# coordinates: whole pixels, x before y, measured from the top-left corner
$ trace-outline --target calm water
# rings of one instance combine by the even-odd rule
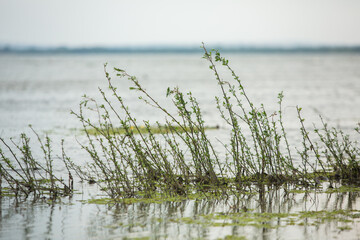
[[[82,128],[76,118],[70,115],[70,109],[76,110],[83,94],[100,99],[97,87],[106,88],[103,64],[108,61],[108,71],[113,74],[112,67],[119,67],[138,77],[148,91],[158,99],[161,104],[169,106],[170,102],[165,96],[167,86],[178,86],[185,91],[191,90],[200,103],[207,125],[222,127],[217,131],[209,131],[209,135],[214,138],[226,139],[228,129],[217,113],[213,96],[219,93],[212,73],[209,69],[206,61],[197,54],[175,55],[165,54],[149,55],[133,54],[135,55],[0,55],[0,136],[4,138],[17,136],[22,132],[29,132],[28,123],[41,134],[48,133],[54,142],[55,149],[61,138],[65,138],[67,154],[78,162],[87,161],[88,157],[79,147],[74,136],[82,142],[83,137],[77,129]],[[98,191],[89,186],[81,187],[78,183],[76,187],[83,193],[55,204],[26,202],[17,205],[12,199],[3,198],[1,202],[0,239],[40,239],[44,238],[61,239],[120,239],[126,237],[177,238],[181,239],[202,237],[214,239],[235,233],[250,239],[289,239],[288,232],[297,231],[297,235],[292,234],[293,239],[314,239],[334,237],[338,231],[336,226],[324,226],[317,228],[294,228],[288,227],[267,232],[262,229],[248,227],[236,228],[210,228],[172,222],[169,220],[185,216],[190,217],[201,211],[197,209],[201,203],[208,213],[215,211],[223,211],[228,205],[224,203],[214,204],[203,202],[187,201],[179,203],[153,204],[138,204],[127,206],[102,206],[86,204],[78,201],[95,197]],[[292,142],[296,143],[299,129],[295,106],[302,106],[308,126],[312,127],[312,122],[319,124],[319,113],[329,123],[350,132],[360,120],[360,54],[227,54],[231,64],[241,78],[249,95],[255,103],[263,103],[269,111],[276,111],[277,93],[284,91],[285,126]],[[114,78],[124,99],[138,119],[163,121],[162,116],[151,108],[142,106],[133,92],[127,90],[129,86],[126,80]],[[340,233],[355,240],[359,237],[357,229]],[[304,202],[297,200],[298,204],[286,211],[296,211],[304,208]],[[360,210],[357,201],[350,207]],[[318,206],[323,204],[326,197],[320,198]],[[256,200],[248,202],[256,209]],[[229,75],[224,73],[224,80],[230,80]],[[59,166],[57,170],[61,173],[64,167]]]
[[[137,55],[0,55],[0,108],[1,114],[0,125],[5,135],[15,134],[26,129],[28,124],[33,124],[34,128],[44,130],[64,130],[79,127],[78,121],[69,115],[70,108],[76,110],[82,95],[86,94],[95,98],[99,97],[97,86],[106,87],[106,83],[102,65],[108,61],[110,74],[113,66],[125,69],[131,74],[137,76],[147,90],[161,100],[165,98],[166,88],[178,86],[185,91],[191,90],[197,98],[204,109],[204,115],[209,124],[222,124],[214,107],[214,95],[218,93],[217,85],[206,61],[197,54],[177,55]],[[277,93],[284,90],[285,98],[284,104],[286,113],[290,118],[294,116],[294,106],[298,105],[303,107],[306,115],[316,120],[320,112],[328,121],[346,128],[354,126],[359,120],[360,111],[358,107],[360,100],[360,55],[350,54],[324,54],[320,55],[306,54],[266,54],[234,55],[228,54],[231,64],[243,81],[249,95],[256,103],[264,103],[269,110],[275,107]],[[120,90],[133,111],[139,113],[143,118],[159,120],[152,112],[137,105],[136,97],[133,92],[127,91],[127,85],[125,80],[117,80],[121,83]],[[224,75],[224,80],[230,80],[229,75]],[[291,126],[291,121],[286,123]]]

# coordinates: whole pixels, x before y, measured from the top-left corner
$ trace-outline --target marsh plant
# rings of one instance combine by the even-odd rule
[[[97,182],[112,199],[140,197],[179,196],[193,196],[199,193],[206,196],[224,195],[250,189],[254,185],[280,185],[289,183],[306,187],[316,187],[323,180],[333,182],[341,179],[351,183],[360,181],[360,166],[359,162],[360,150],[358,143],[340,130],[330,127],[322,119],[322,128],[314,127],[310,132],[305,126],[300,107],[296,107],[299,121],[299,131],[302,141],[296,148],[289,143],[283,121],[283,92],[278,94],[278,111],[269,113],[262,104],[258,106],[252,101],[245,88],[243,82],[231,67],[228,60],[216,50],[208,51],[203,44],[204,54],[203,58],[207,61],[220,90],[220,95],[214,98],[218,112],[230,130],[229,141],[222,143],[223,149],[215,149],[213,141],[207,134],[208,127],[205,122],[198,102],[191,92],[184,93],[178,88],[167,88],[166,95],[168,102],[172,103],[172,109],[166,108],[143,87],[137,78],[118,68],[113,68],[117,78],[128,80],[131,85],[130,90],[134,92],[146,107],[151,107],[162,113],[165,117],[157,122],[138,121],[114,84],[105,64],[104,69],[108,89],[99,89],[102,98],[101,102],[84,95],[77,111],[71,111],[81,122],[86,140],[78,143],[89,155],[91,160],[84,166],[78,166],[67,157],[63,148],[61,158],[68,172],[68,184],[54,174],[51,141],[47,136],[44,141],[35,133],[44,156],[42,161],[35,159],[29,145],[30,140],[25,134],[21,135],[21,143],[18,144],[11,140],[9,145],[4,139],[0,139],[9,156],[0,148],[1,159],[0,180],[5,180],[8,189],[17,194],[21,192],[27,196],[31,193],[40,194],[45,191],[53,195],[65,195],[71,193],[73,188],[73,179],[72,172],[81,179],[93,183]],[[231,73],[231,79],[223,79],[220,73],[223,69]],[[358,126],[354,134],[360,134]],[[219,153],[226,153],[224,157],[220,157]]]
[[[118,68],[113,68],[117,77],[127,79],[131,84],[130,90],[135,92],[143,103],[160,111],[165,115],[165,124],[137,121],[121,96],[120,92],[114,85],[106,65],[104,66],[109,92],[99,88],[103,101],[100,103],[85,95],[78,112],[72,112],[81,122],[89,143],[80,145],[89,153],[92,160],[87,166],[88,171],[78,174],[88,179],[95,179],[112,198],[118,198],[144,196],[150,197],[155,194],[188,195],[197,192],[216,194],[222,194],[240,190],[252,183],[263,184],[275,184],[292,183],[307,186],[316,186],[322,180],[346,179],[350,181],[359,181],[359,146],[340,130],[330,129],[324,121],[321,129],[315,128],[313,134],[317,135],[319,140],[314,142],[305,126],[301,113],[301,108],[297,107],[302,144],[294,153],[289,143],[283,121],[283,93],[278,93],[278,110],[269,114],[264,105],[256,106],[252,101],[239,77],[230,66],[228,61],[216,50],[208,51],[203,44],[204,55],[221,91],[221,95],[214,98],[219,113],[230,129],[230,142],[222,143],[224,150],[215,149],[206,132],[207,128],[198,102],[191,92],[184,93],[178,88],[168,88],[166,96],[176,110],[175,114],[160,104],[141,84],[137,78]],[[218,68],[224,68],[232,74],[232,80],[224,80],[220,75]],[[98,117],[95,122],[85,114],[91,111],[96,113]],[[220,158],[217,151],[226,151],[226,158]],[[295,162],[295,157],[302,160]],[[157,131],[162,128],[167,131]]]
[[[43,139],[30,127],[38,141],[38,144],[43,155],[43,158],[37,158],[33,156],[33,152],[31,148],[30,139],[25,133],[21,134],[18,140],[11,139],[8,141],[0,137],[0,184],[1,195],[14,195],[17,197],[23,197],[27,198],[32,195],[36,199],[40,197],[48,196],[53,199],[62,196],[70,195],[73,190],[73,178],[70,172],[68,161],[69,163],[70,159],[66,155],[62,146],[62,156],[60,157],[63,161],[68,171],[68,181],[66,182],[55,174],[54,165],[54,161],[59,160],[59,157],[53,156],[52,143],[49,137],[47,136]]]
[[[105,72],[110,91],[117,101],[118,107],[111,103],[105,92],[99,89],[105,103],[100,105],[94,100],[85,96],[80,105],[79,113],[73,112],[81,121],[90,145],[81,145],[90,155],[93,161],[88,167],[97,179],[106,183],[105,190],[113,197],[132,197],[141,192],[148,196],[155,192],[155,189],[172,194],[187,194],[191,182],[202,183],[194,185],[200,189],[205,185],[214,186],[220,186],[222,183],[214,168],[219,168],[220,177],[223,177],[223,167],[213,147],[206,134],[204,123],[198,103],[191,93],[185,95],[177,88],[167,91],[167,96],[173,96],[173,102],[178,112],[177,116],[172,115],[147,93],[135,77],[128,75],[125,71],[115,68],[118,76],[127,78],[135,85],[131,89],[142,93],[140,99],[163,112],[168,118],[164,127],[156,122],[156,129],[168,129],[155,135],[154,128],[149,122],[145,121],[140,124],[135,119],[112,83],[105,65]],[[94,123],[83,115],[83,111],[85,107],[98,113],[98,122]],[[125,134],[114,134],[116,129],[110,116],[110,112],[116,116],[116,126],[120,125]],[[184,153],[189,150],[191,157],[187,160]],[[95,130],[98,134],[89,134]],[[186,145],[186,149],[179,147]]]

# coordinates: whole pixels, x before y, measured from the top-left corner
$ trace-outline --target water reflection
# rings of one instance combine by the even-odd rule
[[[22,202],[13,198],[2,197],[0,208],[0,239],[127,239],[145,237],[152,239],[192,239],[197,238],[212,239],[223,238],[228,235],[244,236],[248,239],[321,239],[332,238],[338,234],[345,236],[350,239],[356,239],[360,234],[360,223],[359,192],[341,192],[325,193],[321,191],[302,192],[292,191],[282,188],[274,188],[262,186],[249,193],[217,199],[186,200],[175,202],[126,204],[122,203],[102,205],[84,203],[79,200],[89,199],[89,195],[78,194],[71,198],[64,198],[59,202],[34,202],[28,201]]]
[[[326,193],[318,192],[291,193],[281,188],[270,189],[262,187],[257,190],[257,194],[244,194],[221,199],[186,200],[178,202],[166,202],[161,204],[149,203],[98,205],[83,204],[83,208],[95,206],[88,219],[86,237],[97,239],[147,237],[151,239],[190,239],[199,238],[212,239],[223,238],[228,235],[244,236],[248,239],[273,239],[277,238],[296,239],[322,239],[331,238],[340,233],[354,238],[359,235],[359,215],[353,215],[355,222],[344,218],[346,214],[335,218],[323,217],[322,214],[332,213],[337,210],[347,211],[360,209],[356,203],[359,197],[359,192]],[[243,221],[250,221],[246,218],[254,218],[248,225],[239,218],[210,218],[216,213],[220,213],[230,217],[237,213],[249,213]],[[313,211],[321,214],[312,216],[298,214],[304,212],[310,213]],[[266,218],[269,214],[273,214],[271,218]],[[291,213],[295,215],[285,215]],[[290,222],[294,219],[294,224]]]

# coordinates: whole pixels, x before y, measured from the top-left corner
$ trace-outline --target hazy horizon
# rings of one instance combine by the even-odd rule
[[[90,46],[68,47],[60,46],[56,47],[38,46],[20,46],[2,45],[0,43],[0,53],[13,53],[26,54],[28,53],[51,54],[115,54],[150,53],[156,54],[159,53],[177,53],[181,54],[186,53],[202,53],[203,51],[200,46],[190,45],[186,46],[176,45],[150,45],[128,46]],[[335,46],[317,45],[319,46],[311,45],[286,45],[282,46],[270,45],[266,46],[246,45],[205,45],[207,49],[216,49],[224,53],[226,52],[231,53],[300,53],[349,53],[360,54],[360,45],[352,46]]]

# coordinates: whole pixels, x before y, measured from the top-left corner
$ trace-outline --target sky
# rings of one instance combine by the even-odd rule
[[[179,45],[183,46],[194,45],[199,46],[203,41],[207,44],[230,45],[332,45],[360,45],[360,0],[220,0],[184,0],[178,1],[160,0],[15,0],[0,0],[0,45],[51,46],[83,47],[100,46],[122,46]]]

